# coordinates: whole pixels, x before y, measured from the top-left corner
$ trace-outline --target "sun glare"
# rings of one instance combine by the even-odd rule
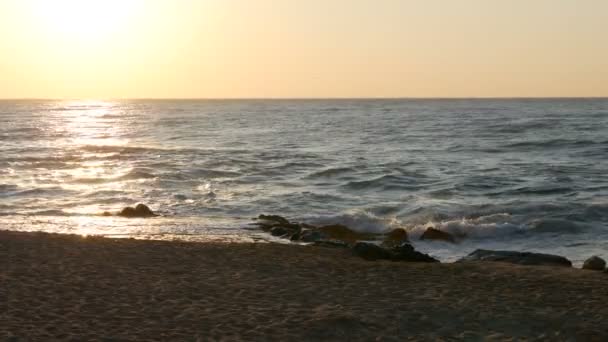
[[[127,29],[134,16],[140,8],[142,1],[136,0],[31,0],[33,12],[36,16],[41,29],[50,34],[58,35],[62,38],[69,39],[79,38],[89,40],[103,37],[111,34],[115,34]]]

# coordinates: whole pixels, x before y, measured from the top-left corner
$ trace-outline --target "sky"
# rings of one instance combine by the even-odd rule
[[[0,98],[272,98],[435,97],[608,97],[608,1],[603,0],[205,0],[0,0]]]

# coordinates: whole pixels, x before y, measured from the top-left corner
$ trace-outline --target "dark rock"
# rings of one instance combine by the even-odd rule
[[[392,259],[390,260],[396,261],[419,262],[429,262],[433,263],[435,262],[439,262],[438,260],[426,254],[416,251],[412,245],[408,243],[405,243],[397,247],[391,249],[390,251],[392,255]]]
[[[328,237],[321,233],[322,232],[311,230],[305,230],[300,233],[300,235],[299,240],[303,242],[314,242],[326,239],[328,239]]]
[[[265,215],[261,214],[263,215],[259,215],[258,219],[264,221],[268,221],[277,224],[285,225],[289,225],[290,223],[287,219],[278,215]]]
[[[445,241],[449,242],[454,243],[456,242],[455,238],[450,234],[446,232],[430,227],[421,235],[420,240],[432,240]]]
[[[290,237],[297,234],[302,230],[302,226],[297,223],[291,223],[286,219],[280,216],[276,215],[261,215],[258,217],[259,221],[253,224],[256,225],[261,229],[266,232],[270,232],[273,236],[277,236]]]
[[[291,235],[290,240],[293,241],[299,241],[301,238],[301,232],[298,232]]]
[[[314,242],[314,246],[324,247],[335,248],[348,248],[349,246],[350,245],[345,242],[337,240],[320,240]]]
[[[373,236],[369,234],[359,233],[352,230],[348,227],[340,224],[333,225],[329,225],[317,228],[317,230],[326,236],[330,239],[340,240],[351,243],[355,243],[361,240],[370,240],[374,238]]]
[[[112,216],[112,213],[108,212],[109,211],[105,211],[100,215],[103,216],[107,217]]]
[[[287,235],[289,232],[286,228],[279,226],[272,228],[270,232],[272,236],[277,236],[279,237]]]
[[[606,267],[606,263],[603,259],[596,256],[593,256],[585,261],[582,268],[584,269],[591,270],[603,271]]]
[[[382,241],[382,246],[391,248],[400,246],[405,243],[408,243],[409,241],[407,232],[403,229],[402,228],[398,228],[398,229],[393,230],[387,234],[386,234],[383,243]]]
[[[353,254],[364,259],[372,261],[377,260],[391,260],[393,256],[390,251],[377,245],[371,243],[361,242],[357,242],[353,248]]]
[[[571,267],[572,263],[567,259],[561,256],[547,254],[524,252],[483,250],[480,249],[459,260],[459,262],[479,261],[503,262],[524,265],[537,265],[556,266]]]
[[[126,207],[117,215],[130,218],[143,218],[157,216],[149,207],[143,204],[138,204],[135,208],[131,207]]]

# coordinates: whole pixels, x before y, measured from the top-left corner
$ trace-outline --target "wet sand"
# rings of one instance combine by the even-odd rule
[[[37,340],[112,341],[303,340],[308,341],[327,340],[398,341],[406,339],[469,339],[510,340],[519,338],[553,340],[608,340],[608,274],[574,269],[517,266],[497,263],[437,264],[396,263],[388,261],[368,262],[351,256],[347,250],[317,247],[270,244],[225,244],[142,241],[0,231],[0,339],[23,341]]]

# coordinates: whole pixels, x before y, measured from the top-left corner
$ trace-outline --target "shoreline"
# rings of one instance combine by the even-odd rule
[[[522,266],[490,262],[435,264],[361,260],[344,249],[271,243],[212,243],[119,239],[38,233],[0,231],[0,297],[8,299],[0,304],[3,322],[0,326],[0,338],[20,340],[41,339],[183,340],[190,341],[211,339],[276,340],[385,340],[453,338],[487,338],[499,340],[517,338],[605,340],[608,336],[607,315],[608,277],[605,273],[577,269],[541,266]]]

